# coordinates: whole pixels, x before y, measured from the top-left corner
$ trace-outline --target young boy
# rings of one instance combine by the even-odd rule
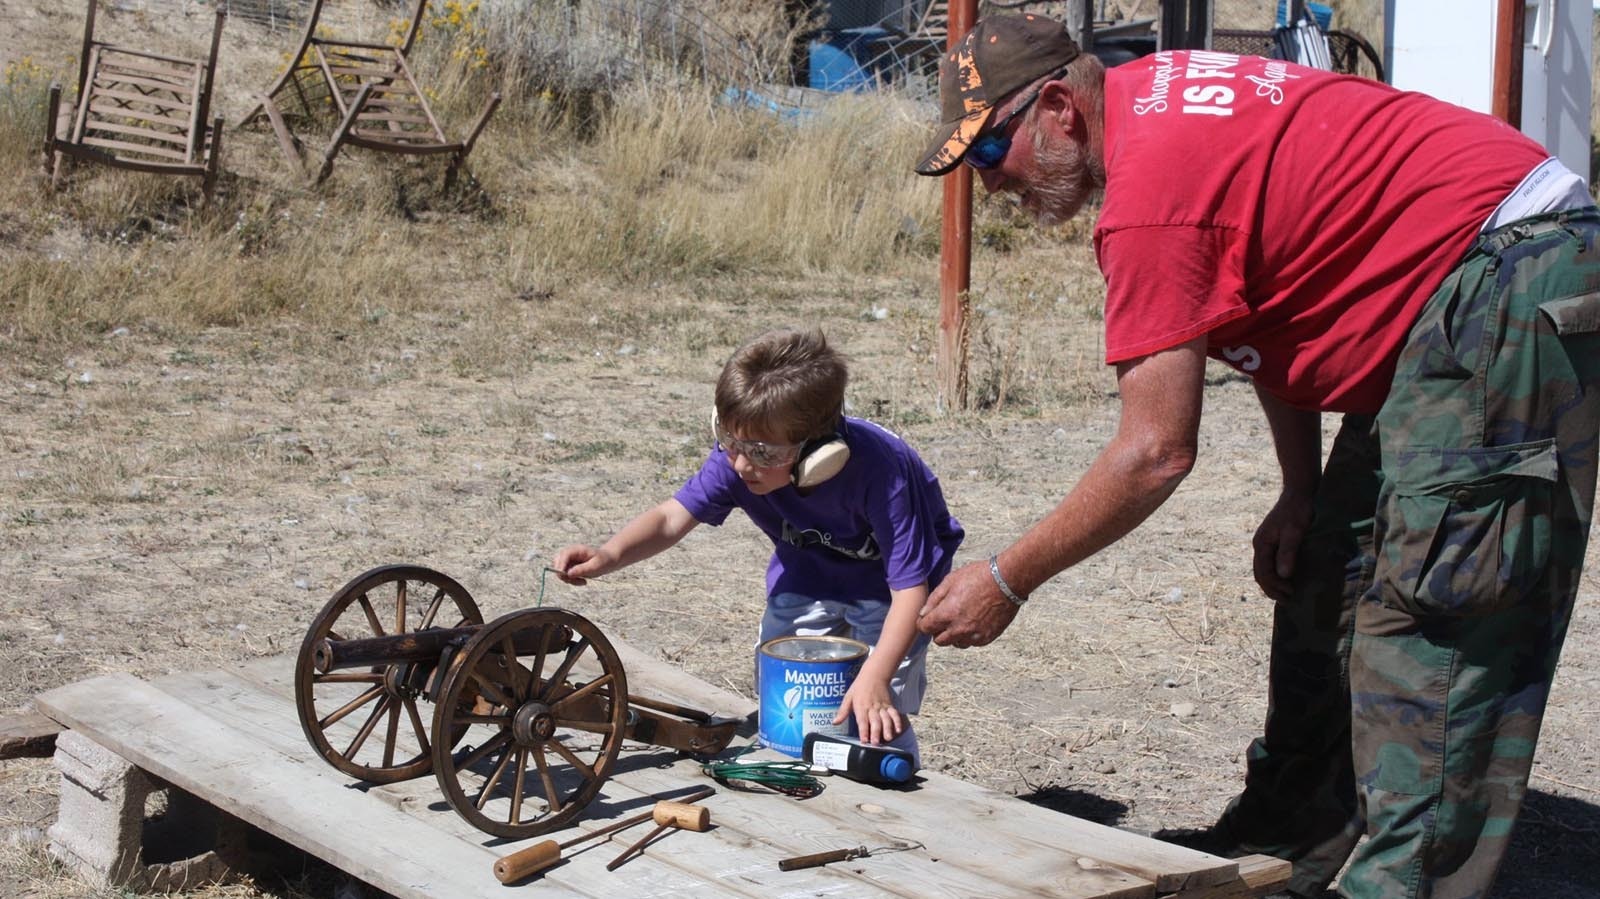
[[[738,507],[775,542],[767,572],[767,606],[760,629],[760,641],[791,635],[849,636],[873,647],[840,706],[836,726],[854,717],[858,736],[870,743],[886,743],[918,754],[907,715],[918,712],[926,684],[925,662],[928,640],[917,633],[916,618],[930,590],[946,575],[965,531],[948,510],[937,479],[912,448],[898,437],[873,423],[842,415],[848,368],[819,332],[777,331],[762,334],[738,349],[726,363],[716,385],[713,424],[715,444],[699,471],[671,498],[635,517],[601,546],[571,545],[558,552],[553,567],[563,581],[576,586],[672,547],[700,523],[719,525]]]

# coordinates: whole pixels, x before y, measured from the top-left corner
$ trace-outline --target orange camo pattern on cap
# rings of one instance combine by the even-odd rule
[[[928,159],[924,167],[931,169],[935,169],[950,165],[966,150],[977,137],[982,128],[989,109],[985,108],[960,121],[956,130],[936,154]]]
[[[984,84],[973,55],[974,32],[969,32],[955,51],[947,57],[946,64],[949,69],[944,80],[955,87],[966,115],[957,123],[954,131],[937,153],[926,161],[925,165],[936,168],[948,165],[955,161],[976,138],[992,106],[984,90]]]

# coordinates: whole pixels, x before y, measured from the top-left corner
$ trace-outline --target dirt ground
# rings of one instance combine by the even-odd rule
[[[974,272],[982,339],[974,342],[974,374],[1016,386],[1001,406],[953,413],[939,409],[934,389],[937,263],[883,277],[787,279],[735,274],[613,295],[492,298],[493,314],[375,317],[343,333],[320,333],[287,323],[184,334],[128,322],[64,348],[0,339],[0,709],[26,707],[37,692],[108,671],[154,677],[172,671],[222,669],[294,651],[312,616],[344,582],[375,564],[424,563],[458,578],[490,617],[537,603],[566,607],[597,621],[605,631],[705,679],[749,696],[767,543],[745,520],[699,530],[669,553],[579,590],[542,577],[541,567],[567,542],[601,540],[633,513],[669,494],[704,456],[711,380],[735,343],[770,326],[819,324],[853,359],[851,411],[895,427],[931,462],[969,536],[958,561],[982,560],[1047,512],[1085,470],[1118,421],[1114,381],[1101,365],[1092,265],[1082,244],[1008,256],[1003,269],[1033,273],[1031,287],[1007,279],[999,264]],[[1002,639],[984,649],[931,651],[929,696],[917,724],[928,766],[1063,812],[1138,832],[1208,823],[1241,784],[1244,750],[1262,722],[1271,606],[1249,579],[1249,536],[1276,493],[1276,468],[1264,422],[1247,383],[1220,367],[1211,374],[1198,468],[1166,506],[1127,539],[1042,587]],[[1600,780],[1595,751],[1600,722],[1600,622],[1594,578],[1583,587],[1512,852],[1494,896],[1509,899],[1600,897]],[[55,815],[56,775],[48,760],[0,761],[0,897],[107,897],[47,860],[43,834]],[[338,878],[313,876],[194,893],[198,896],[334,896]],[[488,372],[471,359],[515,331],[515,362]],[[0,3],[0,26],[42,29],[34,4]],[[580,338],[537,339],[573,316],[592,325]],[[412,223],[445,235],[451,221]],[[440,291],[481,289],[444,280]]]

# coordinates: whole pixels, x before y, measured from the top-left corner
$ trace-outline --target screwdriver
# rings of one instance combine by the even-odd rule
[[[495,861],[493,868],[494,877],[502,883],[512,883],[543,870],[560,861],[562,850],[592,839],[608,835],[654,818],[659,814],[671,819],[676,816],[693,815],[692,809],[686,813],[684,809],[692,803],[711,795],[715,792],[711,787],[704,787],[676,801],[658,800],[650,810],[560,843],[553,840],[547,840],[514,852]]]

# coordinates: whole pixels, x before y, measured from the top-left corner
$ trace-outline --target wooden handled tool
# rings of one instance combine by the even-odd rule
[[[779,863],[780,870],[789,871],[825,865],[834,862],[847,861],[870,856],[870,851],[864,846],[854,848],[848,848],[783,859]]]
[[[914,842],[902,841],[874,849],[864,846],[838,849],[779,860],[779,870],[789,871],[825,865],[831,863],[870,857],[876,853],[889,853],[925,847],[920,841]]]
[[[504,884],[517,882],[560,861],[562,850],[586,841],[609,835],[647,820],[654,820],[659,824],[666,815],[670,821],[680,817],[686,820],[702,819],[709,823],[709,809],[690,804],[715,793],[712,788],[704,787],[676,801],[658,800],[650,810],[560,843],[550,839],[514,852],[495,861],[492,871],[497,880]],[[704,824],[698,828],[685,826],[689,829],[705,830]]]
[[[657,825],[649,834],[632,845],[607,865],[607,871],[615,870],[630,857],[669,828],[675,828],[699,832],[707,830],[710,825],[710,809],[692,805],[681,802],[658,802],[653,812],[653,819]]]

